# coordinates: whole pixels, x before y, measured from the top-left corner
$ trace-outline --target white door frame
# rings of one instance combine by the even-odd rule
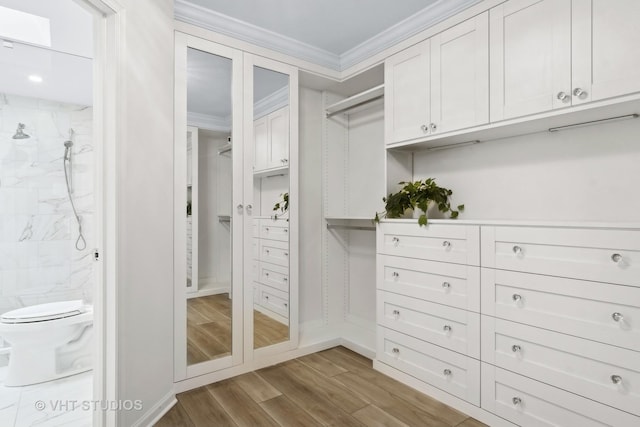
[[[116,157],[121,141],[121,124],[123,120],[122,96],[123,86],[121,79],[123,66],[122,57],[124,37],[123,31],[124,9],[118,0],[79,0],[91,8],[95,14],[94,25],[94,49],[93,72],[94,76],[93,97],[94,104],[93,121],[96,161],[96,216],[98,227],[96,235],[96,248],[100,256],[95,275],[96,282],[94,300],[95,362],[92,400],[100,402],[113,402],[117,400],[118,393],[117,384],[118,375],[117,356],[117,263],[116,251],[117,239],[117,196],[119,189],[116,165]],[[116,411],[93,411],[93,427],[116,426],[118,416]]]

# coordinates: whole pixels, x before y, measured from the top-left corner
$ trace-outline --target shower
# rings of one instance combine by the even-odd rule
[[[63,163],[67,193],[78,227],[78,232],[79,234],[74,247],[79,251],[86,249],[86,241],[83,235],[81,220],[81,218],[77,212],[72,194],[72,184],[71,180],[72,174],[72,155],[73,139],[74,133],[73,129],[69,129],[69,140],[65,141],[64,144],[65,150],[63,158]]]
[[[19,123],[15,134],[13,137],[13,139],[27,139],[31,137],[28,134],[24,133],[25,125],[26,124],[20,123]]]

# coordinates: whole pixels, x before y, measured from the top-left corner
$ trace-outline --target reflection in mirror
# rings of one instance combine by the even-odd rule
[[[187,232],[187,290],[186,294],[187,316],[187,364],[191,365],[230,355],[232,338],[231,275],[231,227],[230,223],[232,188],[231,135],[231,117],[232,111],[231,88],[232,60],[190,48],[187,54],[187,205],[186,210]]]
[[[261,348],[289,340],[289,231],[288,208],[289,180],[289,75],[254,66],[254,205],[255,213],[253,217],[253,290],[254,348]]]

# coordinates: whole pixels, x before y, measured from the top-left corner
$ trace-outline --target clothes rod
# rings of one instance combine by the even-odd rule
[[[427,148],[427,151],[437,151],[456,148],[472,145],[477,144],[481,142],[480,140],[473,140],[469,141],[445,145],[429,148]]]
[[[370,231],[374,231],[377,229],[374,227],[357,226],[347,225],[341,225],[327,224],[327,229],[340,229],[357,230]]]
[[[232,151],[232,146],[227,146],[222,148],[221,147],[218,151],[218,154],[221,154]]]
[[[330,113],[326,113],[326,117],[329,118],[335,115],[358,107],[372,102],[380,99],[384,97],[384,95],[380,95],[373,98],[369,99],[363,101],[349,106],[335,111]]]
[[[640,114],[631,114],[613,117],[585,122],[567,125],[563,126],[553,127],[548,129],[549,132],[556,132],[562,130],[575,128],[579,127],[593,125],[608,122],[624,120],[629,119],[634,119],[640,117]]]

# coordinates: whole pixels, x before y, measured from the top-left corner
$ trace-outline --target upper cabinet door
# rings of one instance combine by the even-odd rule
[[[571,0],[512,0],[490,10],[490,110],[491,122],[571,106]]]
[[[268,168],[272,168],[285,166],[288,164],[289,152],[289,109],[287,106],[268,115],[269,127],[270,131],[269,156]]]
[[[431,134],[442,133],[488,123],[489,119],[489,57],[488,34],[488,12],[485,12],[431,38],[431,110],[432,116],[430,128]]]
[[[268,168],[269,151],[269,137],[267,115],[254,121],[254,170],[256,171],[263,170]]]
[[[426,40],[389,58],[385,62],[385,144],[390,144],[423,137],[429,133],[430,113],[430,41]]]
[[[573,0],[573,103],[575,104],[628,94],[640,91],[640,0]]]

